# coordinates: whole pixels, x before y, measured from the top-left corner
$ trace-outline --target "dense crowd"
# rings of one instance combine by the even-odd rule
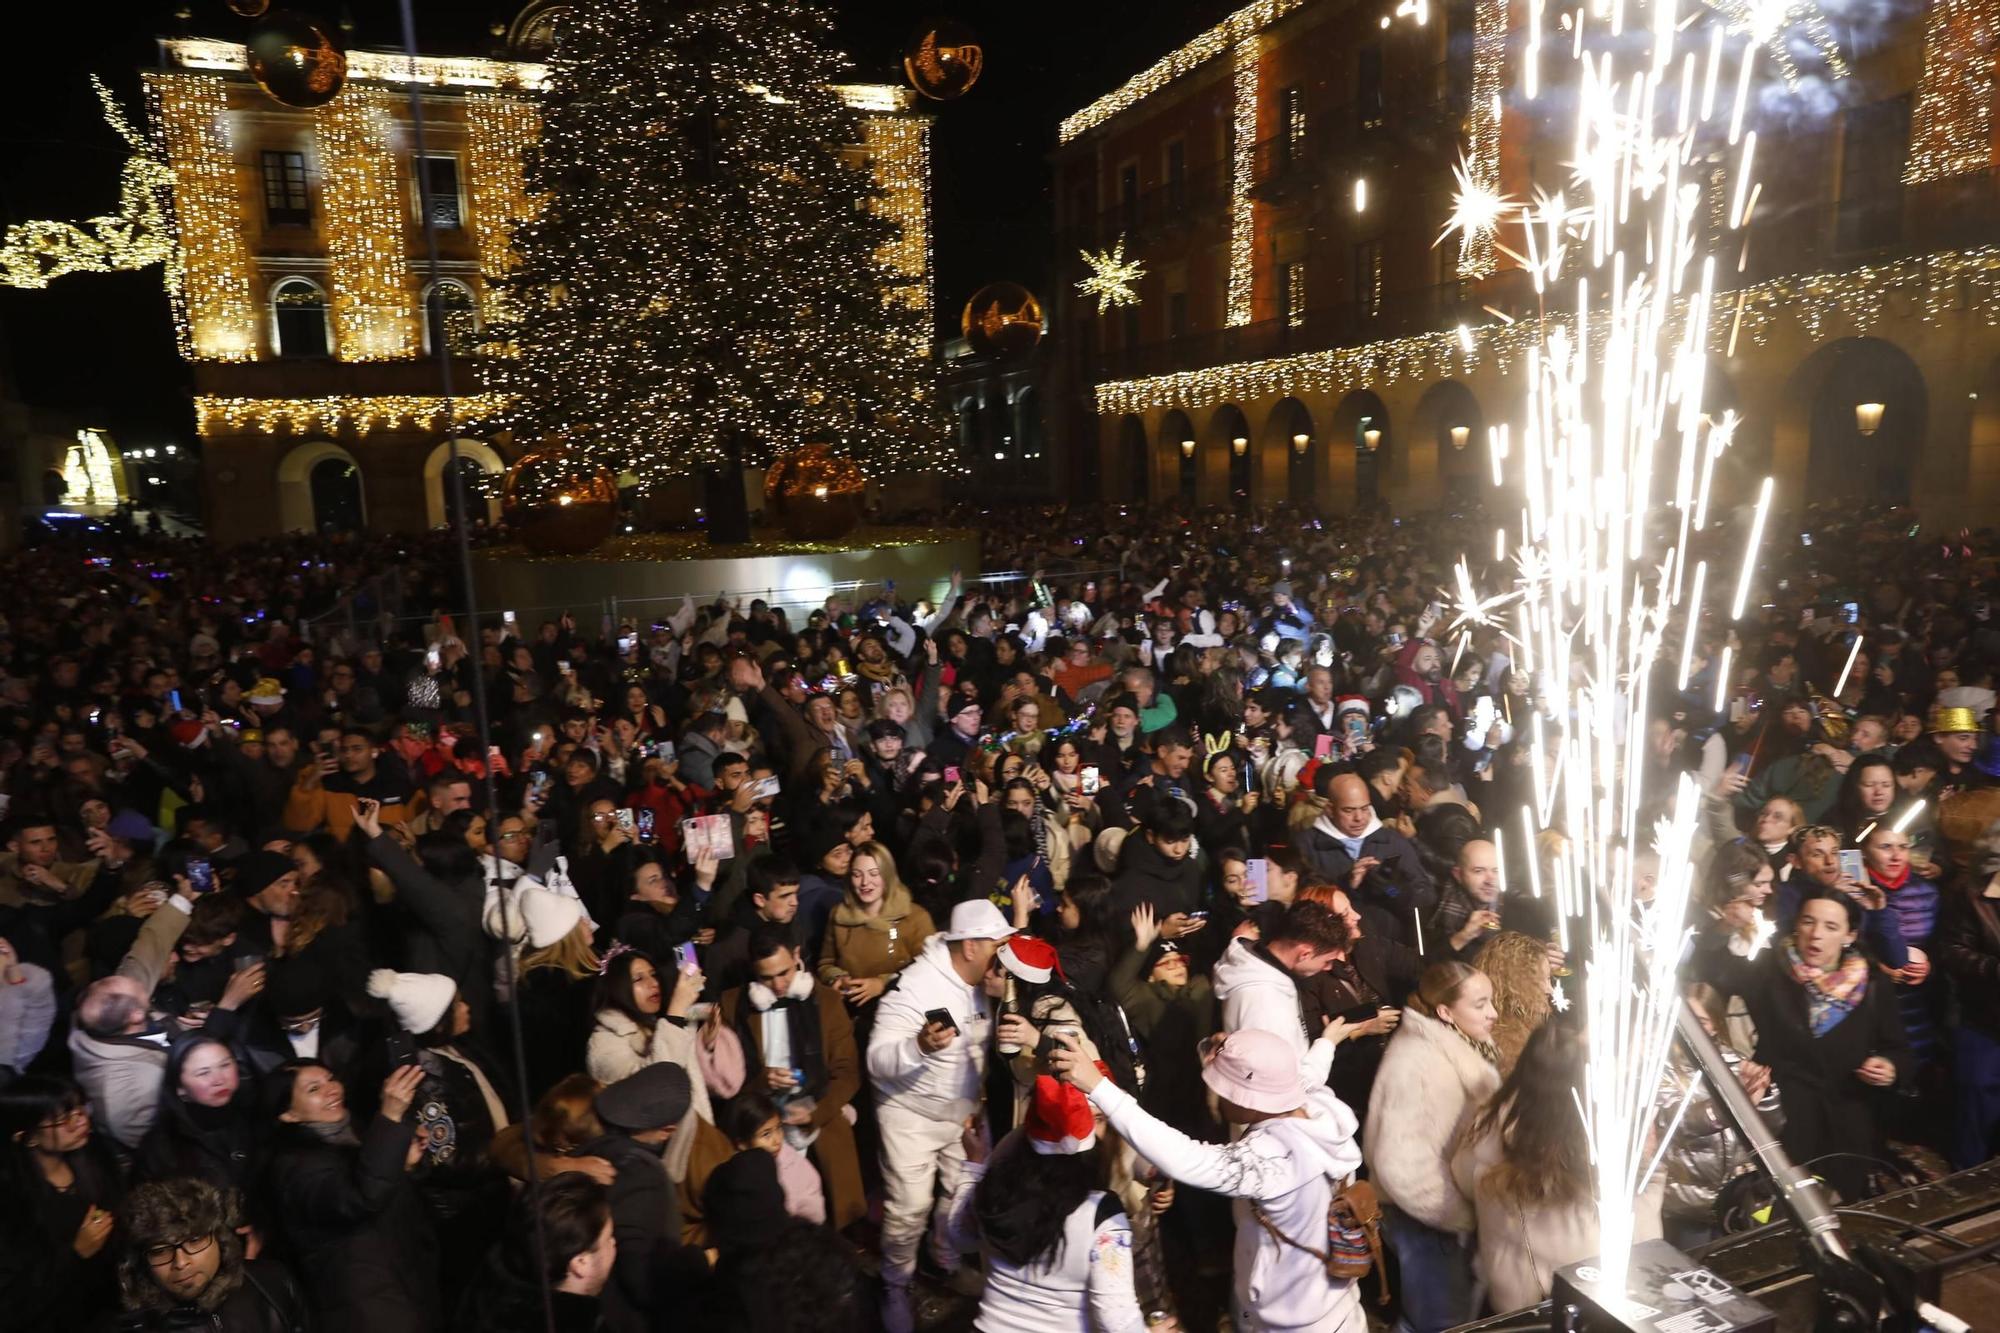
[[[803,610],[724,598],[619,625],[435,615],[458,597],[446,541],[46,544],[14,556],[0,589],[0,1174],[0,1329],[907,1329],[974,1316],[980,1330],[1361,1330],[1371,1316],[1426,1333],[1545,1298],[1555,1269],[1597,1249],[1588,1152],[1573,1100],[1588,1047],[1573,1001],[1584,972],[1540,887],[1570,852],[1560,827],[1520,835],[1537,756],[1566,720],[1497,627],[1462,624],[1445,593],[1460,555],[1493,547],[1484,518],[1053,509],[982,516],[987,566],[1032,574],[1006,585],[953,580],[936,605],[872,589]],[[1691,779],[1702,809],[1686,995],[1791,1151],[1849,1201],[1989,1158],[2000,1130],[2000,828],[1991,534],[1930,535],[1907,511],[1808,513],[1764,564],[1761,607],[1664,651],[1648,735],[1629,739],[1657,800]],[[1638,1202],[1637,1232],[1697,1245],[1760,1216],[1771,1192],[1691,1065],[1677,1065],[1659,1097],[1662,1167]],[[1636,903],[1650,905],[1654,851],[1633,847]]]

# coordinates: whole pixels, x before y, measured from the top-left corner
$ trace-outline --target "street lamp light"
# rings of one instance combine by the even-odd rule
[[[1878,402],[1865,402],[1855,404],[1855,421],[1859,433],[1864,436],[1874,436],[1880,428],[1885,412],[1885,404]]]
[[[1302,456],[1307,450],[1310,444],[1310,435],[1303,433],[1292,435],[1292,446],[1295,454]]]
[[[1248,442],[1247,437],[1238,437],[1232,438],[1231,445],[1233,453],[1237,456],[1242,456],[1246,453]]]
[[[1191,458],[1195,452],[1196,446],[1196,442],[1192,439],[1183,439],[1180,445],[1181,451],[1184,457]]]
[[[1365,449],[1371,452],[1375,451],[1378,447],[1383,433],[1378,429],[1371,428],[1363,431],[1362,436]]]
[[[1450,437],[1452,445],[1455,450],[1463,450],[1468,444],[1470,431],[1468,426],[1458,425],[1450,428]]]

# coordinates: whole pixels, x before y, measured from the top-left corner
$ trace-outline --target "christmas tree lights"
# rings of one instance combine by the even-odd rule
[[[648,487],[706,464],[757,462],[808,442],[826,443],[881,473],[934,465],[939,435],[926,360],[914,354],[906,293],[914,284],[882,259],[900,240],[886,193],[841,147],[866,144],[862,118],[832,86],[841,67],[824,10],[772,0],[726,0],[694,7],[634,6],[619,0],[582,0],[569,11],[541,100],[543,132],[524,179],[542,207],[513,231],[521,265],[505,281],[520,318],[497,332],[521,351],[498,375],[515,402],[483,425],[507,430],[524,447],[556,439]]]
[[[473,91],[464,99],[469,145],[467,180],[471,191],[471,221],[483,279],[481,294],[482,314],[488,324],[509,322],[518,317],[500,280],[509,274],[518,262],[512,246],[512,229],[533,215],[536,203],[524,184],[525,157],[541,132],[539,112],[531,101],[500,94]]]

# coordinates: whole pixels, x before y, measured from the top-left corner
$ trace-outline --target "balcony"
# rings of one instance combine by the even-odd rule
[[[1111,245],[1122,235],[1133,245],[1186,231],[1206,219],[1220,219],[1227,199],[1226,172],[1212,167],[1143,190],[1135,196],[1080,222],[1073,218],[1062,234],[1067,247],[1094,248]]]

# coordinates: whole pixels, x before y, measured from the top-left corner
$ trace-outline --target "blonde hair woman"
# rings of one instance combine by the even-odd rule
[[[854,850],[850,863],[846,892],[830,918],[820,955],[819,981],[840,992],[852,1007],[867,1005],[878,999],[894,976],[915,960],[936,928],[931,917],[899,879],[893,857],[880,842],[869,841]]]
[[[1498,1068],[1503,1078],[1511,1075],[1523,1049],[1532,1035],[1552,1014],[1551,968],[1547,944],[1521,932],[1502,930],[1484,943],[1473,959],[1473,965],[1491,980],[1496,1017],[1491,1038],[1499,1053]]]

